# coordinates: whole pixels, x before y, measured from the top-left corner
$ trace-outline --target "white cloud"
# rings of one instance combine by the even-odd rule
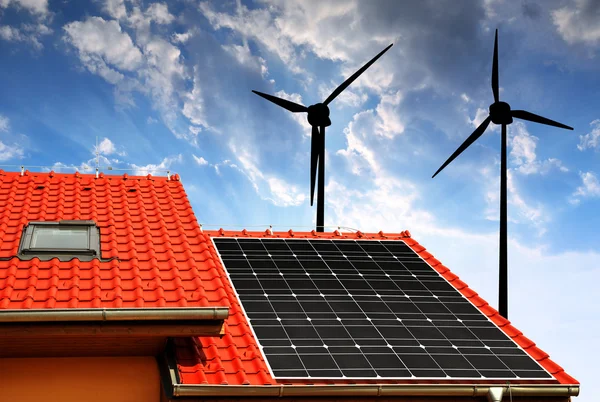
[[[576,147],[581,151],[590,148],[599,149],[600,143],[600,119],[596,119],[591,122],[589,126],[592,126],[592,131],[584,135],[580,135],[580,144]]]
[[[187,31],[183,33],[173,33],[171,37],[171,41],[174,43],[185,43],[192,37],[196,34],[196,30],[192,29]]]
[[[373,179],[373,187],[366,190],[360,190],[349,188],[332,177],[329,181],[326,188],[327,200],[327,209],[333,213],[327,220],[329,225],[342,226],[355,228],[365,231],[393,230],[397,232],[409,228],[417,228],[432,222],[433,216],[428,212],[423,210],[416,205],[416,201],[421,197],[417,188],[412,183],[385,175]],[[397,227],[402,224],[402,228]]]
[[[352,87],[348,87],[339,95],[335,99],[335,101],[330,105],[336,106],[340,106],[344,105],[352,107],[358,107],[365,103],[368,99],[368,95],[363,92],[355,91]],[[319,86],[318,93],[319,91],[319,98],[324,101],[337,87],[340,83],[329,82],[331,83],[328,85],[323,84]]]
[[[49,171],[51,170],[57,172],[72,172],[74,171],[88,173],[94,171],[93,164],[95,160],[91,159],[87,162],[83,162],[79,165],[72,164],[68,164],[58,161],[53,164],[50,168],[46,168],[45,170]]]
[[[163,39],[155,38],[146,45],[144,47],[144,54],[146,57],[149,65],[156,68],[156,69],[164,78],[168,79],[174,76],[184,77],[185,73],[185,68],[180,58],[181,52],[179,49]]]
[[[146,119],[147,124],[154,124],[158,123],[158,120],[152,117],[153,116],[148,116],[147,121]]]
[[[550,215],[541,203],[530,200],[525,200],[521,194],[517,184],[513,169],[507,170],[507,195],[508,221],[515,223],[521,223],[532,225],[535,229],[538,236],[543,235],[546,231],[547,224],[551,219]],[[483,185],[484,197],[487,205],[484,212],[485,219],[492,221],[500,221],[500,184],[499,159],[494,162],[494,170],[487,166],[479,171]]]
[[[23,149],[17,144],[8,145],[0,141],[0,161],[5,161],[13,159],[19,159],[23,157],[24,153]]]
[[[488,110],[482,108],[478,108],[476,112],[475,117],[471,119],[467,117],[467,121],[474,127],[479,127],[480,124],[487,118],[489,114]],[[488,129],[492,128],[495,125],[491,124],[492,127],[488,126]]]
[[[208,164],[207,160],[202,157],[199,157],[193,154],[194,155],[192,155],[197,164],[201,166],[208,165]]]
[[[367,141],[372,141],[374,135],[389,140],[404,132],[404,125],[400,118],[400,113],[399,106],[402,100],[402,96],[399,91],[394,94],[381,96],[381,101],[374,110],[369,110],[357,113],[344,131],[346,137],[347,145],[345,149],[338,150],[337,154],[344,157],[350,165],[352,173],[356,175],[362,174],[366,169],[376,174],[380,174],[382,170],[373,150],[367,145]]]
[[[249,9],[243,5],[238,5],[238,11],[236,15],[216,12],[208,2],[202,2],[198,5],[200,10],[208,20],[214,29],[228,28],[237,32],[245,38],[249,38],[255,40],[260,43],[269,51],[277,55],[293,72],[298,73],[304,71],[299,67],[298,59],[295,53],[294,45],[288,37],[284,36],[274,23],[274,17],[268,9]]]
[[[246,41],[244,41],[243,45],[222,45],[223,49],[230,54],[237,60],[239,64],[259,72],[263,77],[266,77],[268,73],[266,62],[262,57],[254,56],[251,54],[250,50]]]
[[[271,202],[276,206],[284,207],[301,205],[306,199],[304,193],[295,186],[276,176],[265,174],[258,168],[255,155],[246,147],[240,147],[239,144],[230,143],[229,147],[235,155],[241,166],[234,164],[229,161],[214,165],[215,169],[218,173],[221,166],[224,165],[237,169],[246,176],[251,183],[257,194],[263,199]]]
[[[193,136],[197,136],[202,130],[201,127],[193,126],[189,126],[188,129]]]
[[[510,153],[511,162],[516,166],[515,170],[519,173],[526,175],[535,174],[547,174],[551,169],[556,168],[562,172],[567,172],[568,168],[563,165],[561,161],[555,158],[550,158],[544,161],[537,161],[536,150],[538,138],[530,134],[522,122],[516,122],[509,127],[509,145],[512,146]]]
[[[189,119],[192,124],[206,126],[202,108],[202,99],[198,82],[194,80],[194,88],[188,92],[184,89],[186,80],[190,79],[179,48],[150,32],[150,22],[155,19],[161,22],[168,22],[166,6],[149,7],[145,14],[136,6],[128,14],[122,2],[109,2],[105,4],[105,11],[121,17],[121,23],[133,27],[138,47],[127,32],[123,31],[120,24],[116,20],[106,21],[99,17],[91,17],[84,21],[71,22],[64,27],[66,34],[65,39],[77,49],[81,62],[89,71],[102,77],[108,82],[115,85],[115,98],[123,105],[134,106],[132,92],[137,91],[149,96],[164,123],[176,137],[186,139],[195,144],[196,139],[192,131],[182,130],[178,121],[181,116]]]
[[[351,85],[355,90],[364,89],[368,89],[377,94],[381,94],[392,86],[394,78],[394,69],[389,66],[384,58],[376,63],[369,67],[369,69],[358,78]],[[365,56],[361,53],[353,58],[355,59],[343,64],[341,70],[340,84],[362,67],[368,61],[377,54],[372,52]],[[383,50],[383,48],[378,50]]]
[[[22,147],[17,143],[10,145],[11,144],[6,144],[2,141],[0,141],[0,161],[5,161],[13,159],[20,159],[24,156],[24,151]],[[9,118],[5,116],[0,114],[0,132],[8,133],[10,128],[10,123]]]
[[[151,20],[159,24],[169,24],[174,21],[175,17],[168,11],[168,7],[166,3],[152,3],[147,9],[145,13]]]
[[[105,0],[104,3],[103,10],[107,13],[112,17],[118,20],[121,19],[126,18],[127,14],[127,11],[123,0]]]
[[[573,4],[558,9],[551,12],[552,19],[559,33],[565,41],[571,44],[578,43],[584,43],[590,45],[597,44],[600,40],[600,18],[598,18],[598,3],[594,0],[575,0]]]
[[[140,2],[133,0],[129,0],[129,3],[133,6],[129,12],[128,11],[124,0],[104,0],[103,10],[109,15],[117,20],[128,23],[133,25],[137,25],[137,28],[148,28],[151,22],[154,22],[161,25],[171,24],[176,18],[169,12],[167,3],[151,3],[143,13],[139,7]]]
[[[97,152],[102,155],[112,155],[110,154],[116,153],[116,148],[113,142],[109,139],[108,138],[104,138],[98,145],[99,146],[95,147],[95,152]]]
[[[423,2],[416,4],[385,2],[364,2],[356,1],[330,2],[299,0],[262,0],[259,6],[251,9],[241,4],[232,12],[223,12],[210,2],[202,1],[199,7],[214,29],[229,29],[239,37],[254,41],[261,55],[268,60],[273,55],[279,58],[291,72],[304,74],[303,81],[313,77],[303,71],[305,61],[313,62],[308,56],[312,53],[316,59],[342,62],[339,78],[331,80],[339,84],[384,48],[391,43],[397,44],[352,84],[353,90],[368,88],[379,94],[391,86],[401,84],[403,92],[414,89],[432,88],[436,92],[441,92],[459,80],[453,80],[454,76],[463,75],[463,69],[457,67],[467,62],[472,63],[472,49],[479,47],[479,40],[473,33],[480,29],[481,20],[486,17],[482,4],[461,4],[460,10],[454,13],[438,13],[433,3]],[[429,17],[424,21],[423,14]]]
[[[361,175],[366,168],[376,174],[380,172],[381,168],[375,156],[375,152],[365,144],[364,139],[372,132],[371,128],[374,124],[375,116],[373,110],[368,110],[354,115],[353,120],[344,130],[347,143],[346,149],[338,150],[336,154],[344,157],[350,165],[352,173],[356,175]]]
[[[191,123],[196,126],[207,126],[205,112],[204,113],[203,101],[201,93],[199,80],[196,74],[193,80],[193,89],[184,95],[184,99],[182,112],[184,116],[188,118]],[[197,135],[198,132],[193,132],[196,130],[192,130],[193,125],[190,129],[190,132]]]
[[[529,134],[523,126],[517,127],[517,132],[512,139],[512,149],[510,153],[514,163],[520,166],[527,165],[531,165],[535,161],[536,157],[535,149],[538,138]]]
[[[12,5],[18,8],[22,8],[32,13],[36,14],[40,16],[44,16],[48,14],[48,0],[0,0],[0,8],[6,8]]]
[[[290,184],[284,180],[276,177],[270,177],[266,179],[268,187],[272,195],[271,201],[278,206],[296,206],[301,204],[305,201],[306,197],[296,186],[290,186]]]
[[[134,164],[130,164],[131,168],[134,169],[134,175],[143,176],[150,174],[157,175],[164,174],[170,169],[172,164],[179,163],[183,163],[183,156],[180,154],[178,155],[164,158],[159,164],[150,164],[141,166]]]
[[[1,115],[0,116],[0,132],[8,132],[10,126],[9,125],[9,121],[8,117]]]
[[[525,201],[516,187],[513,175],[511,169],[507,173],[507,192],[510,194],[508,198],[508,205],[516,207],[517,216],[522,219],[512,219],[517,222],[522,221],[533,224],[537,229],[538,237],[546,233],[546,224],[550,219],[549,213],[547,213],[541,203],[536,203],[536,206],[532,206]]]
[[[141,52],[133,43],[129,35],[121,30],[119,23],[115,21],[107,21],[100,17],[91,17],[83,22],[78,21],[72,22],[63,27],[67,34],[66,40],[78,49],[81,60],[91,71],[96,69],[100,61],[105,65],[110,64],[121,70],[132,71],[137,69],[143,63],[143,57]]]
[[[570,202],[574,204],[578,204],[581,198],[600,198],[600,183],[596,175],[592,172],[580,172],[580,177],[582,181],[582,185],[578,187],[571,197]]]
[[[0,27],[0,39],[7,41],[30,43],[35,49],[40,50],[44,47],[40,41],[43,36],[51,34],[53,31],[49,27],[42,23],[38,23],[36,24],[21,24],[20,28],[5,25]]]
[[[381,100],[376,109],[376,113],[378,118],[375,125],[375,133],[392,140],[397,135],[403,133],[405,128],[400,116],[401,114],[399,108],[403,98],[401,92],[399,91],[393,94],[385,94],[381,96]]]

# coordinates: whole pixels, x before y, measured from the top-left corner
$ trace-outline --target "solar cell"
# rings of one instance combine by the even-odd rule
[[[378,378],[401,379],[409,378],[498,379],[553,379],[546,371],[402,241],[287,239],[214,238],[214,244],[238,296],[274,378]]]

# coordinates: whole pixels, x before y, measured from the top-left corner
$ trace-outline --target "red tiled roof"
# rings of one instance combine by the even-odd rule
[[[218,274],[209,267],[210,254],[183,188],[177,176],[168,179],[156,177],[101,176],[97,179],[92,175],[40,173],[8,173],[0,171],[0,309],[58,308],[143,307],[170,307],[226,305],[228,298]],[[21,261],[16,257],[23,227],[30,221],[55,221],[60,220],[94,220],[100,228],[102,257],[104,261],[95,260],[87,262],[76,260],[61,262],[57,259]]]
[[[210,239],[215,236],[341,238],[402,239],[553,375],[559,384],[579,384],[576,380],[567,374],[530,340],[524,336],[448,269],[411,238],[408,230],[397,235],[372,234],[308,233],[233,232],[201,232],[178,176],[170,178],[117,176],[41,173],[7,173],[0,170],[0,309],[57,308],[227,306],[230,310],[223,337],[176,338],[176,356],[182,384],[268,385],[278,383],[270,374]],[[23,227],[28,221],[55,221],[59,220],[94,220],[100,228],[102,259],[107,261],[41,261],[37,258],[21,262],[16,256]],[[454,381],[375,381],[379,383],[446,383]],[[366,383],[370,381],[322,381],[318,383]],[[294,381],[306,385],[309,381]]]

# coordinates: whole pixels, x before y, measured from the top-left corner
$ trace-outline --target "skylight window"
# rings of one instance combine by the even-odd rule
[[[19,255],[27,259],[35,257],[42,259],[49,259],[57,257],[64,259],[76,257],[85,259],[100,258],[100,251],[99,230],[94,221],[60,221],[58,222],[30,222],[24,229],[19,251]]]

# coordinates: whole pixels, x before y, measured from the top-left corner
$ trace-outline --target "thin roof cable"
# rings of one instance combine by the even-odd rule
[[[0,164],[0,168],[15,168],[20,169],[22,176],[25,170],[30,168],[54,170],[68,169],[76,171],[94,171],[94,168],[91,166],[65,166],[45,165],[47,166],[39,165],[22,165]],[[142,171],[164,173],[172,177],[170,170],[157,169],[149,168],[114,168],[110,166],[106,166],[105,168],[110,171]],[[98,173],[102,166],[97,166],[96,170]]]
[[[267,226],[272,230],[274,226],[270,224],[267,225],[263,224],[252,225],[234,224],[203,223],[199,224],[204,228],[208,227],[223,228],[247,228],[245,229],[254,228],[263,228]],[[275,226],[287,230],[287,228],[292,227],[300,229],[311,229],[310,230],[314,229],[314,226],[299,225],[291,224],[287,225],[283,224],[280,224]],[[357,233],[358,229],[342,226],[330,225],[326,225],[325,228],[338,229],[346,230]]]

